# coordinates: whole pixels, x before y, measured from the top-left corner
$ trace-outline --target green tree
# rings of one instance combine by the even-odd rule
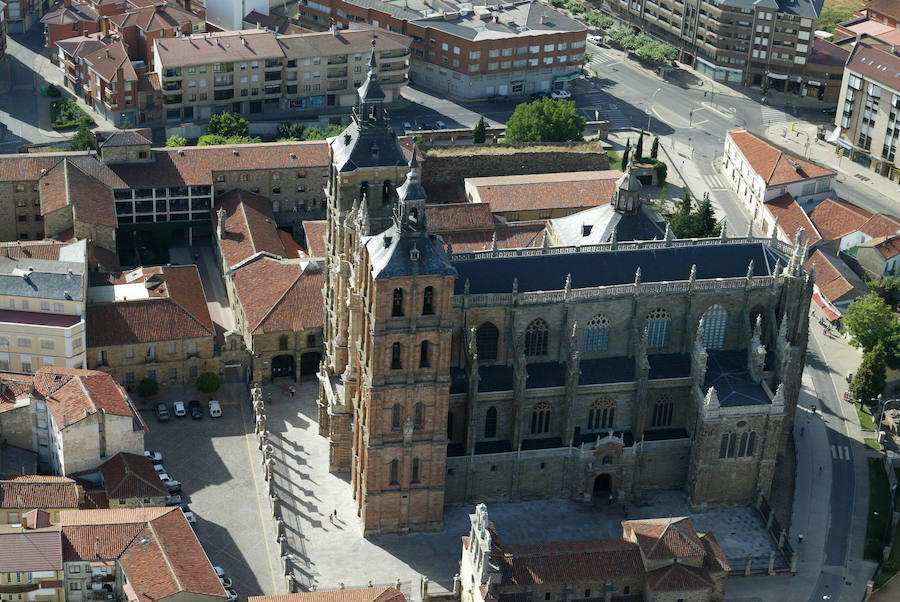
[[[185,137],[181,136],[173,135],[168,138],[166,142],[166,147],[179,147],[187,145],[187,141]]]
[[[653,159],[657,159],[659,146],[659,136],[655,136],[651,148],[650,157]]]
[[[710,200],[706,196],[700,203],[697,210],[693,210],[693,206],[689,193],[686,192],[676,213],[667,218],[674,235],[678,238],[705,238],[717,236],[721,233],[721,227],[716,221]]]
[[[636,147],[635,148],[635,159],[639,160],[644,157],[643,150],[643,145],[644,137],[645,133],[643,129],[641,129]]]
[[[843,322],[853,338],[850,343],[862,348],[864,352],[870,351],[881,342],[886,353],[884,358],[890,367],[895,368],[900,364],[900,358],[897,353],[900,349],[900,323],[887,304],[878,294],[873,292],[857,299],[850,305],[844,314]]]
[[[579,114],[573,101],[567,100],[556,100],[549,98],[543,98],[533,102],[519,104],[507,123],[506,132],[506,142],[553,142],[576,141],[583,139],[583,132],[586,122],[586,118]]]
[[[477,144],[484,143],[486,139],[486,127],[485,122],[483,114],[473,130],[473,142]]]
[[[628,165],[629,157],[631,150],[631,143],[629,138],[626,142],[625,150],[624,149],[621,161],[622,170],[625,171]]]
[[[199,375],[196,381],[196,387],[200,392],[208,394],[216,392],[219,388],[221,384],[221,380],[217,374],[213,372],[204,372]]]
[[[259,138],[242,136],[227,137],[214,134],[208,134],[198,138],[198,146],[207,146],[233,144],[247,144],[259,142]]]
[[[234,137],[249,137],[249,122],[241,116],[228,112],[213,115],[210,120],[207,127],[207,133],[213,135],[219,135],[227,138]]]
[[[90,129],[86,122],[82,122],[79,126],[77,131],[70,141],[70,150],[76,151],[91,150],[96,150],[97,146],[97,141],[96,136]]]
[[[874,281],[867,282],[868,287],[884,299],[886,303],[894,310],[900,302],[900,276],[887,276],[878,281]]]
[[[717,222],[709,196],[705,195],[699,206],[696,221],[696,228],[698,232],[695,236],[700,237],[709,237],[721,235],[721,227]]]
[[[879,395],[883,393],[886,383],[885,350],[880,344],[870,351],[866,352],[850,384],[850,390],[854,397],[865,403],[869,403]]]
[[[302,140],[305,127],[301,122],[280,122],[276,132],[277,139],[282,140],[288,139],[295,140]]]
[[[159,392],[159,384],[154,378],[143,378],[138,384],[137,391],[139,396],[143,398],[151,397]]]

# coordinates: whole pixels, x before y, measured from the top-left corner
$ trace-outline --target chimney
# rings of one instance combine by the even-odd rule
[[[108,16],[103,16],[101,22],[101,29],[102,37],[108,37],[110,33],[110,29],[109,18]]]
[[[546,14],[542,14],[540,18],[540,23],[542,24],[546,24],[549,20],[548,16]]]
[[[71,0],[63,0],[63,3],[64,7],[68,8],[71,7]]]

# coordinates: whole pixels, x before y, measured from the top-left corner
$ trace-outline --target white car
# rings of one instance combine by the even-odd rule
[[[219,401],[215,400],[210,400],[208,403],[208,407],[209,413],[212,418],[221,417],[222,415],[222,411],[221,406]]]
[[[157,464],[161,463],[163,460],[163,455],[159,452],[145,451],[144,456],[149,459],[152,463]]]
[[[229,577],[225,576],[220,576],[219,579],[220,582],[225,589],[231,588],[233,586],[233,582],[232,581]]]
[[[165,472],[161,472],[157,471],[157,473],[161,481],[165,483],[169,481],[172,481],[171,477]]]
[[[595,45],[599,46],[602,42],[602,38],[596,35],[592,35],[587,37],[587,41]]]
[[[564,90],[556,90],[550,93],[553,99],[568,99],[572,97],[571,91]]]
[[[183,401],[176,401],[173,405],[174,413],[176,417],[182,417],[186,416],[186,410],[185,405]]]

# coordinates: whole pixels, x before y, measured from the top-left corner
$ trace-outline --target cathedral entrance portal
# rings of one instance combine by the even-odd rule
[[[612,485],[610,473],[604,473],[596,476],[594,481],[593,490],[593,499],[605,499],[611,490]]]

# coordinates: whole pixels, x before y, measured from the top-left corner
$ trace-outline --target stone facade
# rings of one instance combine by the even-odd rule
[[[193,384],[199,374],[209,371],[218,372],[221,366],[221,359],[214,354],[214,338],[210,336],[205,337],[129,345],[99,346],[89,346],[87,353],[88,368],[108,373],[119,383],[131,390],[144,378],[152,378],[164,386],[170,385]]]

